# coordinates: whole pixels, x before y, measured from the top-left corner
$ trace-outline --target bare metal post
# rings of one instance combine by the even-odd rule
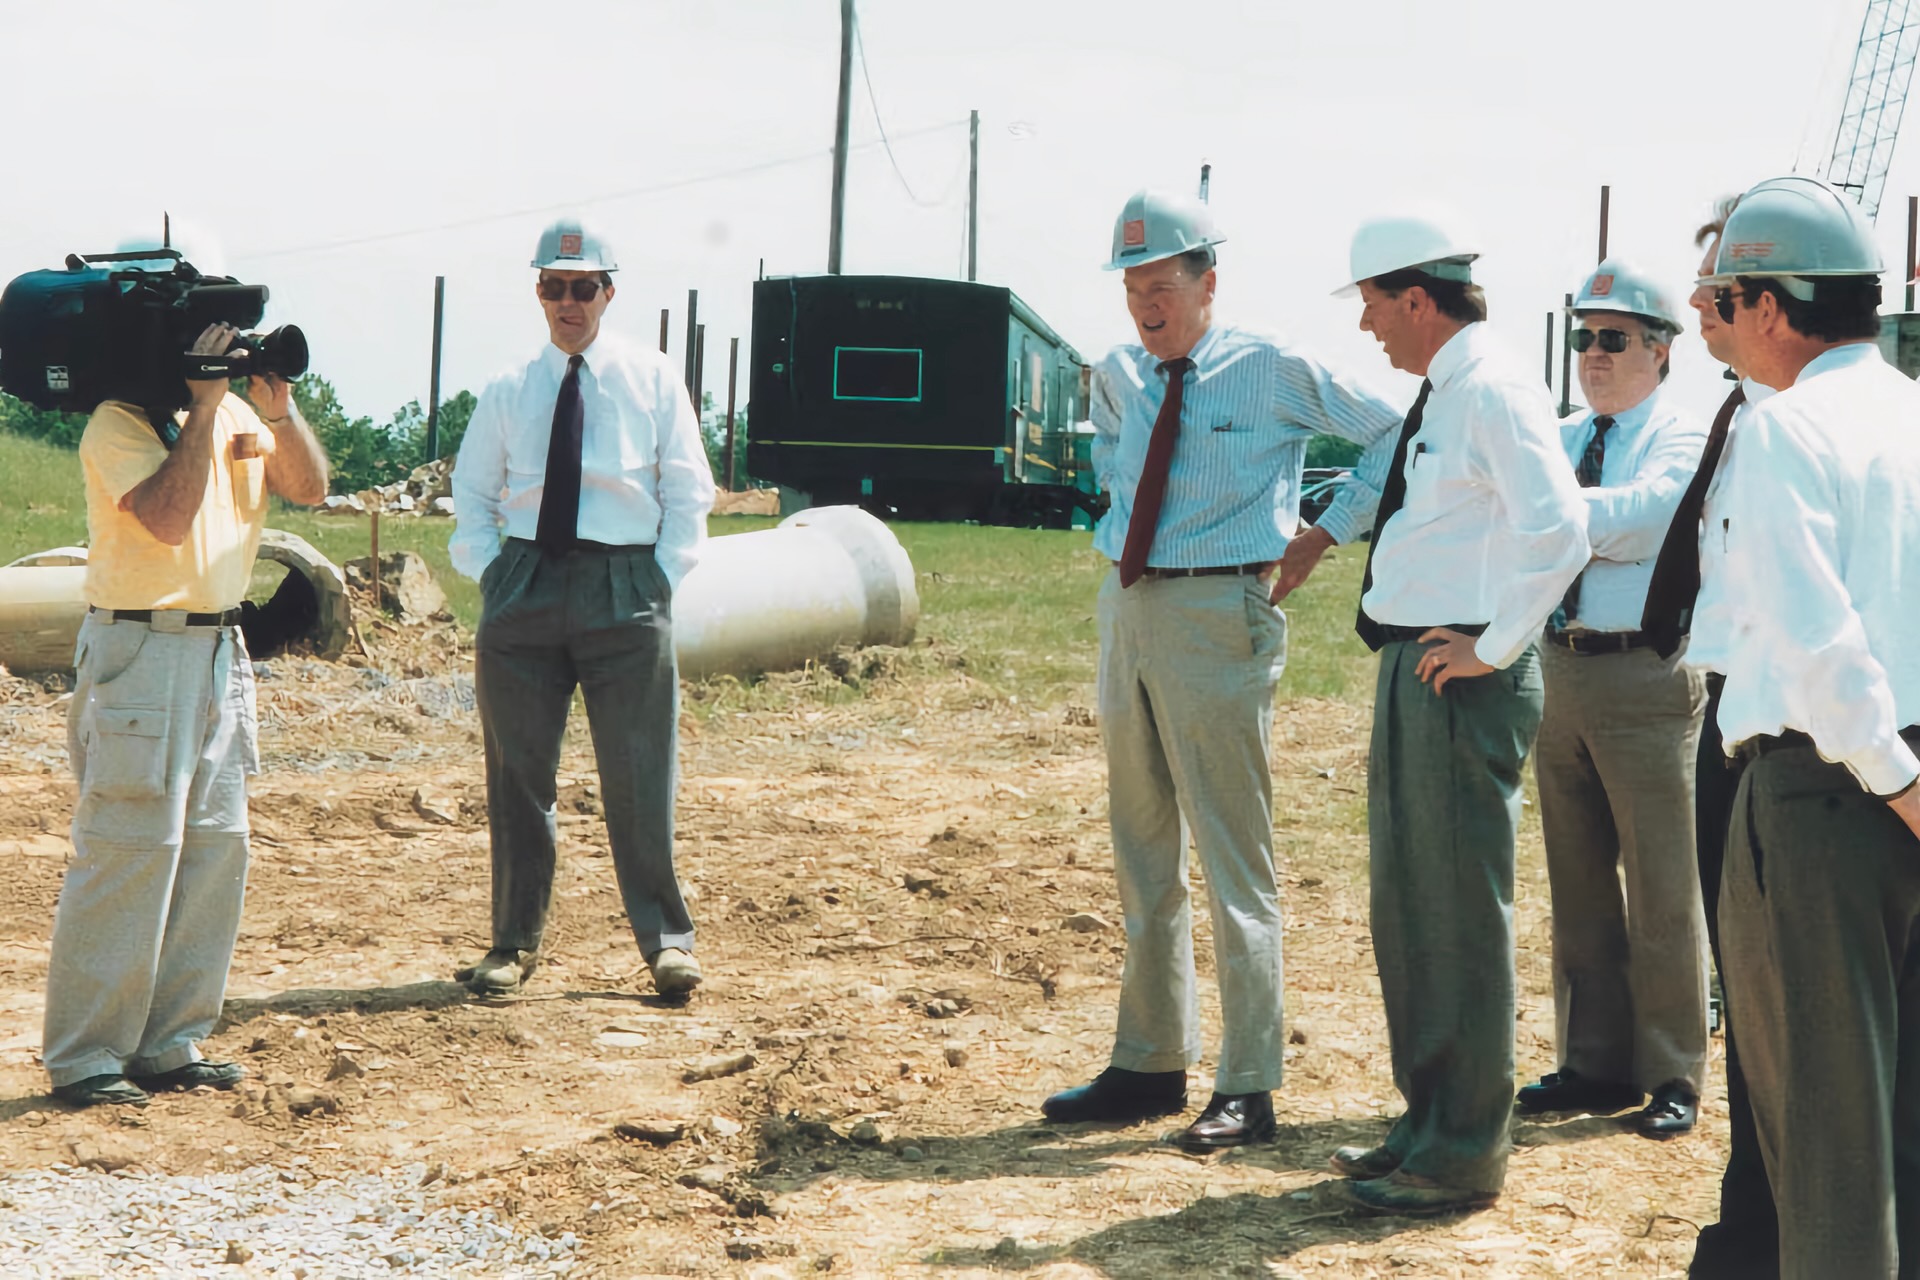
[[[855,17],[853,0],[841,0],[841,40],[837,115],[833,159],[830,230],[827,272],[833,276],[841,273],[847,157],[850,124],[851,72]]]
[[[705,327],[703,323],[697,329],[694,340],[694,368],[692,385],[690,389],[698,421],[704,422],[703,387],[704,365],[704,343]]]
[[[1555,326],[1554,314],[1550,311],[1546,315],[1545,354],[1545,379],[1547,387],[1551,391],[1553,384],[1553,365]]]
[[[1571,344],[1567,343],[1562,346],[1562,365],[1561,378],[1562,394],[1560,408],[1560,413],[1563,418],[1571,412],[1570,386],[1571,372]],[[1566,311],[1569,327],[1571,323],[1571,311],[1574,299],[1572,293],[1564,294]]]
[[[1601,190],[1599,224],[1598,261],[1604,262],[1607,256],[1609,232],[1610,185],[1602,185]]]
[[[667,307],[660,310],[659,339],[659,351],[663,354],[667,354],[669,345],[670,311]]]
[[[1910,196],[1908,202],[1909,224],[1908,228],[1905,297],[1905,310],[1911,312],[1915,305],[1915,273],[1920,271],[1920,261],[1917,261],[1916,251],[1920,246],[1920,204],[1920,197]]]
[[[1210,178],[1211,163],[1202,163],[1198,191],[1198,198],[1204,204],[1209,201]]]
[[[689,289],[688,316],[686,331],[685,382],[690,394],[694,388],[696,376],[695,366],[696,356],[697,307],[698,289]]]
[[[426,429],[426,462],[431,463],[438,460],[438,419],[441,375],[444,301],[444,276],[435,276],[429,404]]]
[[[970,112],[970,151],[968,209],[967,220],[968,236],[967,281],[977,281],[978,166],[979,152],[979,113],[977,109]]]
[[[733,337],[730,346],[725,454],[726,458],[725,475],[726,488],[730,492],[735,491],[736,472],[736,439],[735,435],[737,375],[739,338]]]

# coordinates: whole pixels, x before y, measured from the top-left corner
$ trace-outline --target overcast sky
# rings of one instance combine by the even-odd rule
[[[1628,0],[1562,5],[1539,0],[1147,3],[1142,0],[859,0],[867,71],[906,184],[890,166],[856,65],[845,270],[953,276],[963,269],[967,110],[981,111],[980,278],[1013,287],[1089,358],[1131,335],[1117,278],[1099,271],[1121,202],[1141,185],[1192,188],[1203,159],[1214,165],[1213,204],[1228,236],[1220,266],[1220,314],[1281,329],[1405,402],[1413,389],[1356,327],[1358,302],[1334,299],[1356,223],[1420,199],[1451,201],[1478,230],[1494,325],[1535,364],[1543,363],[1544,318],[1594,261],[1599,185],[1613,185],[1612,249],[1647,264],[1684,295],[1699,257],[1689,237],[1717,196],[1826,159],[1865,0]],[[818,273],[826,262],[838,28],[838,0],[258,0],[238,6],[109,0],[0,0],[0,106],[13,156],[0,198],[0,279],[110,247],[169,211],[216,234],[230,271],[273,290],[272,322],[298,321],[350,410],[382,418],[428,389],[433,276],[447,277],[445,391],[472,386],[532,356],[545,339],[527,265],[538,230],[561,210],[577,211],[615,245],[622,267],[609,325],[653,342],[662,306],[673,308],[676,359],[689,287],[708,326],[707,388],[724,391],[728,337],[749,338],[749,285],[763,257],[769,274]],[[1905,262],[1905,196],[1920,191],[1920,146],[1897,152],[1880,228],[1894,283]],[[1674,391],[1704,413],[1724,389],[1694,336],[1676,348]]]

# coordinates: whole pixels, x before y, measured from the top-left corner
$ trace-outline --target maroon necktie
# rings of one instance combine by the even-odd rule
[[[1640,625],[1661,658],[1671,657],[1690,630],[1693,610],[1701,587],[1699,531],[1706,493],[1723,453],[1734,414],[1745,398],[1743,386],[1733,389],[1712,423],[1700,466],[1683,495],[1657,557]]]
[[[1121,587],[1129,587],[1141,577],[1147,565],[1167,487],[1170,464],[1179,433],[1184,374],[1194,363],[1189,357],[1180,357],[1160,363],[1159,370],[1167,375],[1168,385],[1152,430],[1142,471],[1135,492],[1130,521],[1119,567]]]

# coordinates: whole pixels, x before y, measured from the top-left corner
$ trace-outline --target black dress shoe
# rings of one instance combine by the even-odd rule
[[[1203,1152],[1272,1141],[1278,1131],[1269,1091],[1240,1095],[1226,1095],[1215,1092],[1202,1114],[1175,1139],[1176,1144],[1189,1151]]]
[[[1354,1145],[1339,1147],[1328,1160],[1332,1170],[1346,1178],[1363,1181],[1389,1177],[1400,1166],[1400,1160],[1384,1145],[1366,1147]]]
[[[1680,1082],[1670,1082],[1655,1089],[1647,1106],[1634,1114],[1630,1120],[1632,1127],[1645,1137],[1661,1140],[1673,1138],[1690,1132],[1697,1122],[1698,1098],[1691,1088]]]
[[[1180,1112],[1185,1108],[1185,1071],[1142,1073],[1109,1066],[1089,1084],[1059,1092],[1046,1099],[1041,1108],[1045,1118],[1063,1123],[1090,1122],[1126,1123]]]
[[[127,1080],[126,1076],[114,1074],[101,1074],[78,1081],[53,1087],[52,1096],[70,1107],[83,1108],[104,1105],[129,1105],[143,1107],[149,1103],[148,1094]]]
[[[230,1090],[246,1077],[246,1070],[237,1064],[199,1060],[169,1071],[148,1076],[129,1076],[132,1082],[149,1093],[160,1092],[188,1091],[200,1087],[208,1087],[218,1090]]]
[[[1640,1089],[1630,1084],[1589,1079],[1570,1069],[1563,1069],[1559,1072],[1546,1075],[1536,1084],[1522,1087],[1515,1098],[1520,1110],[1527,1112],[1580,1112],[1611,1114],[1640,1105],[1645,1096]]]

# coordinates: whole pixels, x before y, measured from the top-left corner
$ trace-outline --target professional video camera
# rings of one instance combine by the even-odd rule
[[[187,351],[207,325],[221,321],[244,331],[259,325],[269,295],[266,287],[201,273],[176,250],[167,248],[67,257],[64,270],[40,270],[16,277],[0,295],[0,389],[39,408],[87,413],[109,398],[142,407],[158,429],[191,401],[185,380],[272,374],[294,379],[309,367],[305,335],[293,324],[262,334],[242,333],[233,356],[188,356]]]

